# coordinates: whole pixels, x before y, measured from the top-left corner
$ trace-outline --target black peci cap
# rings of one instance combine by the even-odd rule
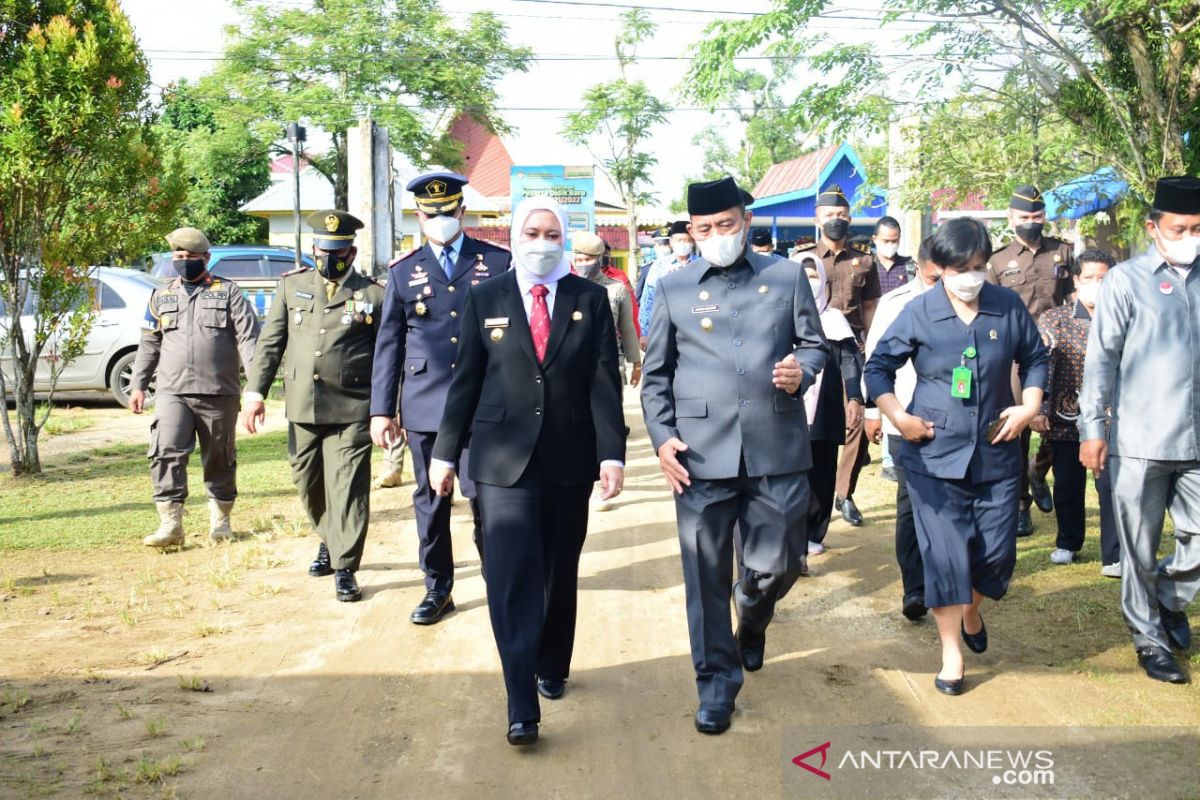
[[[689,184],[687,192],[687,210],[690,215],[703,215],[714,214],[743,205],[742,191],[731,176],[726,176],[717,180]]]
[[[1188,176],[1173,176],[1159,179],[1156,185],[1153,207],[1155,210],[1170,213],[1191,215],[1200,214],[1200,179]]]

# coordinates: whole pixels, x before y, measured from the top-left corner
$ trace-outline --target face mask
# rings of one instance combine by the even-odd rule
[[[1087,283],[1085,284],[1080,284],[1077,289],[1077,297],[1085,306],[1095,306],[1101,289],[1101,284],[1097,283]]]
[[[325,254],[316,254],[317,270],[322,277],[330,281],[338,280],[349,268],[350,264],[348,256]]]
[[[439,215],[422,220],[422,228],[427,237],[440,244],[448,243],[457,236],[461,229],[461,221],[456,217]]]
[[[660,245],[655,248],[657,256],[661,258],[666,258],[672,255],[672,247],[669,245]]]
[[[810,287],[814,298],[819,304],[823,298],[825,290],[824,283],[818,279],[814,278],[810,278],[809,281]]]
[[[949,291],[964,302],[971,302],[978,297],[986,280],[985,271],[979,270],[962,273],[946,273],[942,279]]]
[[[205,260],[200,258],[188,258],[186,259],[174,259],[172,262],[173,267],[182,279],[187,282],[195,282],[204,274],[206,267]]]
[[[825,236],[832,241],[839,241],[847,235],[850,225],[849,221],[841,218],[836,218],[828,221],[823,224],[822,229]]]
[[[1162,236],[1162,231],[1158,230],[1159,235],[1157,239],[1158,244],[1168,261],[1177,266],[1190,266],[1200,253],[1200,237],[1188,236],[1175,240],[1169,240]]]
[[[898,252],[898,243],[884,243],[876,245],[876,250],[879,255],[885,258],[890,259],[894,258]]]
[[[564,251],[562,244],[553,242],[543,239],[539,239],[521,243],[518,248],[518,256],[521,266],[534,275],[540,277],[547,275],[551,272],[561,263]]]
[[[596,276],[600,270],[600,265],[598,261],[585,264],[576,263],[573,270],[582,277],[591,279]]]
[[[744,231],[739,231],[731,234],[712,234],[706,239],[697,243],[702,257],[709,263],[718,267],[728,267],[737,261],[744,252]]]
[[[1045,223],[1029,223],[1016,226],[1015,230],[1017,234],[1023,241],[1028,242],[1036,241],[1040,239],[1043,233],[1045,227]]]
[[[678,258],[685,258],[690,256],[693,252],[691,244],[677,243],[671,245],[671,253]]]

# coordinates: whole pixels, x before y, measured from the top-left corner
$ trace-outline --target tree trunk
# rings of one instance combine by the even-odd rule
[[[334,132],[332,137],[335,154],[334,189],[334,201],[336,209],[344,211],[348,210],[348,154],[347,149],[348,135],[346,130]]]

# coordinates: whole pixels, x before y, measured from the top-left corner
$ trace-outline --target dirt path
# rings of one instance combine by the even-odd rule
[[[780,796],[786,790],[781,755],[794,745],[792,728],[828,725],[1123,725],[1137,741],[1145,724],[1194,725],[1200,718],[1200,691],[1150,683],[1137,672],[1128,643],[1119,636],[1077,636],[1068,653],[1052,631],[1035,634],[1003,604],[988,609],[991,651],[968,662],[971,691],[959,698],[942,698],[931,686],[938,659],[932,624],[910,625],[897,614],[899,590],[886,508],[865,508],[871,527],[854,531],[837,523],[828,538],[831,549],[783,602],[768,635],[766,669],[748,677],[730,733],[702,738],[691,727],[695,704],[672,503],[663,486],[631,394],[626,407],[633,430],[626,492],[613,512],[594,515],[582,562],[576,655],[567,698],[543,705],[543,742],[524,753],[506,745],[503,688],[465,503],[455,507],[458,612],[437,627],[414,627],[406,617],[423,592],[408,487],[373,494],[373,526],[363,570],[364,603],[334,603],[331,579],[310,579],[304,571],[315,541],[283,534],[164,556],[133,549],[68,557],[17,553],[1,567],[0,612],[0,795],[78,797],[85,787],[98,796],[175,796],[191,798],[610,797]],[[1078,773],[1062,793],[1098,797],[1114,788]]]

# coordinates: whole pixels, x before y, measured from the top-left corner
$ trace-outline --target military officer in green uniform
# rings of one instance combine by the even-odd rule
[[[1016,187],[1011,197],[1008,218],[1015,237],[1007,246],[994,252],[987,264],[986,276],[988,281],[1016,291],[1036,321],[1045,311],[1065,303],[1069,294],[1074,290],[1070,272],[1073,261],[1073,246],[1063,240],[1043,235],[1046,224],[1045,202],[1039,189],[1031,184]],[[1027,536],[1033,533],[1031,506],[1035,503],[1042,512],[1049,513],[1053,510],[1053,500],[1046,478],[1051,465],[1052,451],[1044,437],[1035,457],[1022,474],[1018,522],[1018,536]],[[1023,452],[1028,453],[1032,431],[1027,427],[1022,436]],[[1020,398],[1019,386],[1014,371],[1014,397]]]
[[[161,521],[157,530],[143,538],[144,545],[163,548],[184,544],[182,516],[188,491],[187,465],[198,438],[210,511],[210,537],[217,542],[232,536],[230,514],[237,494],[235,440],[240,388],[240,366],[251,364],[260,327],[254,309],[234,282],[214,277],[207,270],[210,246],[206,235],[196,228],[183,227],[165,237],[173,250],[172,263],[178,277],[151,293],[131,380],[130,411],[143,414],[150,380],[157,378],[157,399],[149,449],[155,503]]]
[[[362,598],[355,576],[361,560],[369,519],[371,437],[369,427],[369,408],[373,357],[384,292],[377,282],[353,269],[355,233],[364,223],[343,211],[327,210],[312,213],[306,221],[313,230],[316,270],[305,267],[283,276],[262,333],[243,397],[242,425],[252,434],[265,417],[263,401],[279,368],[283,365],[289,458],[302,503],[322,544],[308,572],[316,577],[334,574],[336,599],[349,603]]]

